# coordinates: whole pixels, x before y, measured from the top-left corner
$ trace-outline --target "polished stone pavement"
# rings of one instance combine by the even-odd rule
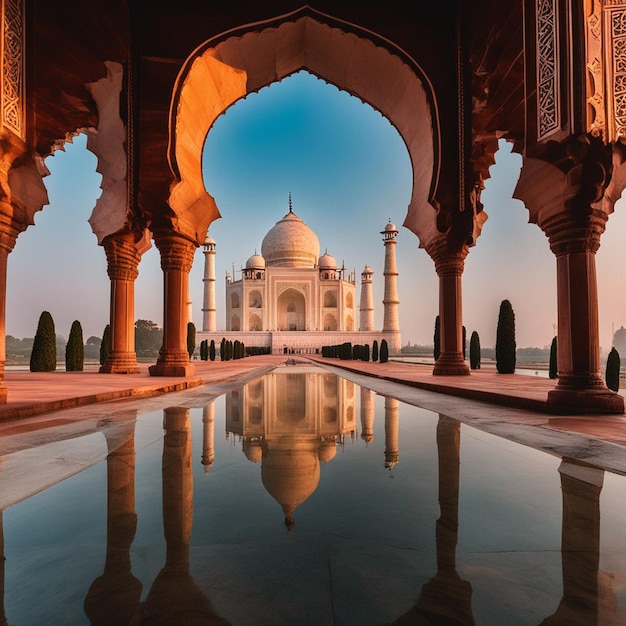
[[[37,440],[41,442],[42,430],[51,427],[65,427],[128,407],[138,406],[137,401],[154,400],[164,395],[202,387],[204,393],[212,389],[215,396],[224,392],[224,385],[234,386],[261,375],[272,368],[289,360],[312,360],[384,395],[391,395],[402,401],[444,414],[481,429],[557,455],[579,459],[626,475],[626,415],[551,415],[544,410],[547,394],[554,386],[554,380],[519,374],[502,375],[489,368],[472,371],[471,376],[451,377],[432,376],[432,366],[390,360],[385,364],[369,362],[332,360],[314,356],[264,355],[226,362],[194,361],[195,374],[187,378],[149,377],[147,365],[140,365],[140,374],[124,375],[100,374],[95,369],[78,372],[33,373],[28,371],[6,371],[5,381],[8,391],[8,403],[0,407],[0,455],[9,452],[7,437],[20,434],[20,449],[27,445],[24,435],[37,432]]]

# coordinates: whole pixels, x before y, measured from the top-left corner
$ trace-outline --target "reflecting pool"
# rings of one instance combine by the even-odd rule
[[[0,624],[21,625],[325,624],[552,625],[626,624],[626,485],[624,477],[565,458],[558,458],[475,429],[453,419],[379,394],[318,368],[283,366],[218,398],[205,399],[200,393],[172,395],[181,404],[152,412],[122,411],[100,421],[95,432],[0,457],[0,466],[10,467],[22,454],[46,471],[45,458],[62,459],[69,477],[47,489],[5,506],[1,519],[4,561],[0,563]],[[87,447],[99,450],[94,463],[81,458]]]

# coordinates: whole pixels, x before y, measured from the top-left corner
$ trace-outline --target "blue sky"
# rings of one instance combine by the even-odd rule
[[[411,162],[401,138],[385,118],[361,101],[302,71],[235,104],[216,121],[208,136],[203,157],[206,188],[215,197],[222,215],[209,229],[218,246],[216,257],[218,328],[224,328],[224,274],[244,265],[247,258],[260,249],[263,236],[288,211],[288,195],[292,194],[294,212],[317,233],[321,247],[359,276],[366,263],[373,267],[377,327],[382,327],[382,311],[384,250],[380,233],[390,218],[399,228],[397,251],[399,274],[400,317],[403,342],[431,344],[438,299],[438,283],[433,264],[413,233],[402,227],[411,194]],[[45,180],[50,202],[21,236],[9,258],[7,333],[18,337],[33,336],[41,310],[52,312],[58,334],[67,336],[73,319],[81,320],[85,337],[100,335],[108,319],[109,284],[104,253],[87,221],[100,193],[95,157],[85,149],[85,138],[81,135],[45,162],[51,173]],[[482,198],[489,216],[478,242],[466,259],[463,293],[464,323],[468,331],[478,330],[483,346],[493,346],[500,301],[509,298],[516,312],[517,346],[549,346],[556,321],[555,260],[539,227],[528,224],[528,210],[512,197],[522,159],[510,151],[510,145],[502,142]],[[622,199],[610,219],[597,256],[600,303],[600,338],[602,347],[610,347],[612,329],[626,323],[626,256],[622,250],[626,227],[626,207]],[[153,248],[144,255],[136,285],[136,317],[162,323],[162,277],[157,249]],[[203,254],[198,249],[190,276],[194,323],[201,328]]]

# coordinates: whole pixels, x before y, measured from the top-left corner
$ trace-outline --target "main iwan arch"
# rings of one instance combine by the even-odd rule
[[[303,69],[364,100],[390,120],[406,143],[413,169],[413,189],[404,225],[418,236],[419,244],[432,257],[440,283],[441,355],[434,368],[435,375],[469,374],[461,352],[462,322],[461,281],[465,256],[476,241],[485,218],[479,196],[501,136],[512,142],[525,161],[516,194],[528,207],[531,219],[544,231],[557,258],[559,381],[548,402],[556,410],[603,412],[623,411],[623,399],[606,388],[599,372],[595,254],[608,217],[626,184],[624,169],[626,124],[621,91],[621,25],[626,6],[621,1],[561,0],[501,3],[496,0],[387,1],[317,2],[314,8],[288,1],[212,6],[191,0],[143,3],[96,0],[86,9],[81,3],[23,0],[3,4],[5,51],[3,56],[1,201],[0,206],[0,296],[6,297],[6,259],[20,233],[46,201],[42,181],[42,160],[76,129],[91,129],[89,147],[98,157],[103,193],[89,221],[107,257],[111,288],[112,348],[104,372],[136,371],[133,330],[134,287],[142,252],[151,238],[159,249],[164,277],[164,342],[153,375],[186,375],[192,371],[185,345],[188,275],[194,255],[219,211],[201,176],[201,149],[214,120],[239,98]],[[52,33],[65,33],[63,47],[53,45]],[[0,335],[4,336],[4,301],[0,307]],[[85,27],[93,30],[89,38],[81,35]]]

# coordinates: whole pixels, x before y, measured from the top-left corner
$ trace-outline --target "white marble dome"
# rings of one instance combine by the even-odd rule
[[[335,258],[330,255],[327,252],[318,259],[318,265],[320,270],[337,270],[337,262]]]
[[[264,269],[266,265],[265,259],[262,256],[255,253],[247,260],[246,265],[246,269]]]
[[[307,267],[312,268],[317,264],[320,248],[318,237],[291,209],[288,213],[268,231],[262,243],[261,252],[267,266]]]

